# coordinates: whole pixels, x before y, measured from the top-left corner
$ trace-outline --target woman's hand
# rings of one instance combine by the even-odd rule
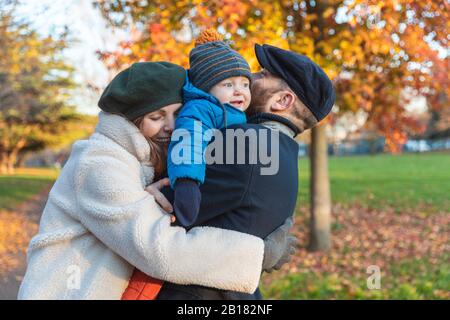
[[[170,214],[172,223],[176,221],[175,215],[171,214],[173,211],[173,207],[164,195],[164,194],[159,191],[164,187],[170,185],[170,182],[168,178],[165,178],[153,183],[145,188],[145,190],[153,196],[158,204],[160,205],[162,209],[168,213]]]

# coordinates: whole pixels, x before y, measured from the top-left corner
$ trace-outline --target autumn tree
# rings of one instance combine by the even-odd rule
[[[98,121],[98,117],[90,115],[82,114],[71,114],[70,121],[65,121],[63,125],[60,124],[52,129],[52,127],[44,131],[33,131],[28,137],[26,145],[19,152],[16,162],[16,166],[20,167],[31,155],[44,149],[48,149],[58,153],[62,149],[68,148],[74,141],[88,137],[92,134]]]
[[[368,114],[367,125],[373,127],[386,138],[388,149],[398,153],[406,140],[406,132],[419,132],[424,129],[404,108],[415,97],[424,96],[431,108],[438,110],[446,106],[448,94],[448,57],[438,57],[437,48],[447,48],[449,24],[448,3],[444,1],[390,0],[385,1],[353,0],[298,1],[294,0],[257,0],[249,1],[229,0],[204,2],[199,0],[160,1],[156,3],[145,1],[117,1],[95,1],[112,25],[129,28],[131,36],[116,52],[104,52],[102,57],[109,66],[119,68],[140,60],[167,60],[187,66],[188,51],[193,46],[192,39],[205,27],[215,27],[231,41],[234,48],[240,51],[254,68],[258,68],[253,49],[254,43],[268,43],[306,55],[320,65],[333,81],[337,92],[336,109],[329,121],[343,112],[362,110]],[[311,165],[311,217],[310,250],[327,250],[330,246],[331,200],[327,164],[326,121],[312,130]]]
[[[2,8],[0,15],[0,173],[12,173],[15,162],[20,151],[32,145],[44,147],[55,142],[58,136],[67,135],[67,125],[79,119],[73,108],[67,104],[70,89],[74,87],[71,77],[73,70],[63,59],[62,52],[67,46],[63,35],[56,39],[50,36],[44,37],[37,34],[27,23],[16,21],[14,17],[14,4],[10,1],[0,1]],[[6,7],[10,10],[2,10]]]

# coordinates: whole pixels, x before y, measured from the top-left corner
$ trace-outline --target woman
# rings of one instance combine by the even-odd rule
[[[72,153],[51,191],[41,219],[39,232],[30,242],[28,253],[28,267],[18,295],[18,299],[120,299],[135,267],[155,278],[180,284],[194,284],[250,293],[257,288],[261,270],[280,266],[280,256],[286,257],[291,248],[286,242],[276,239],[286,238],[286,228],[277,230],[265,240],[243,233],[209,227],[198,227],[186,232],[183,228],[171,226],[171,217],[159,207],[154,197],[145,189],[164,169],[164,151],[174,126],[174,117],[182,103],[181,91],[185,78],[185,69],[173,64],[162,62],[136,63],[116,76],[105,90],[99,102],[101,111],[95,132],[89,139],[76,142],[73,146]],[[152,184],[153,193],[159,195]]]

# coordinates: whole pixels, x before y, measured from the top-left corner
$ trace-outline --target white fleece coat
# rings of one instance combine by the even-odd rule
[[[135,266],[151,276],[179,284],[195,284],[229,290],[251,293],[257,288],[261,272],[264,244],[261,239],[247,234],[209,227],[197,227],[188,232],[183,228],[170,226],[170,218],[157,204],[152,196],[143,189],[153,181],[153,169],[149,161],[150,149],[148,142],[133,124],[120,116],[101,112],[96,130],[89,140],[82,140],[74,143],[71,155],[51,191],[41,219],[39,233],[31,240],[28,250],[28,267],[18,295],[18,299],[120,299]]]

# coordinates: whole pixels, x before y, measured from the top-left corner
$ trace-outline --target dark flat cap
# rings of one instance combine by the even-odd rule
[[[255,44],[255,52],[260,65],[274,75],[283,79],[298,97],[313,114],[319,122],[328,115],[335,101],[335,92],[331,81],[322,69],[315,63],[307,57],[294,52],[281,49],[267,44],[261,45]]]
[[[139,62],[133,64],[128,68],[122,71],[108,84],[99,100],[98,105],[103,111],[122,114],[129,119],[132,120],[171,104],[182,103],[182,90],[186,77],[186,72],[183,67],[167,62]]]

